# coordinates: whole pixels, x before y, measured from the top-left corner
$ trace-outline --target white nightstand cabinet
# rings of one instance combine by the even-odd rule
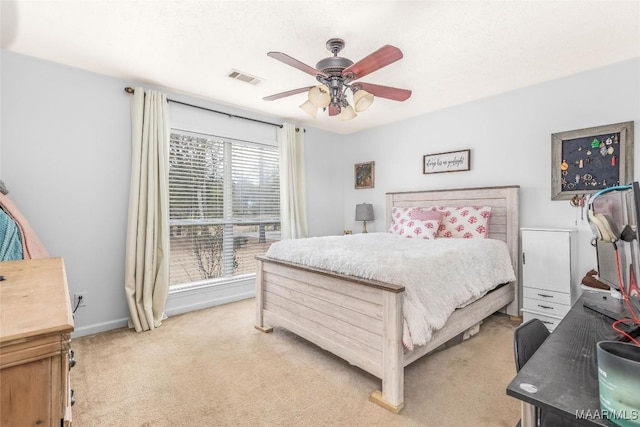
[[[521,242],[522,252],[521,256],[523,293],[522,313],[525,322],[532,318],[539,318],[551,332],[571,308],[572,302],[571,288],[573,257],[572,250],[575,238],[573,230],[522,228],[521,233]]]

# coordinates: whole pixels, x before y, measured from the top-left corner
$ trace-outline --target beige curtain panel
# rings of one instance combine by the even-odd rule
[[[132,154],[131,177],[127,231],[125,275],[125,290],[130,314],[129,325],[139,332],[153,329],[161,325],[169,287],[169,258],[168,157],[169,131],[168,109],[166,94],[137,87],[131,99],[132,137]]]
[[[295,125],[286,122],[278,132],[277,137],[278,141],[280,165],[280,200],[281,222],[281,239],[294,239],[307,237],[308,233],[307,228],[306,188],[304,142],[304,130],[297,131]]]

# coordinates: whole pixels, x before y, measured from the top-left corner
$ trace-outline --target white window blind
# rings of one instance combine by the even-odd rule
[[[280,239],[278,147],[201,134],[172,130],[170,145],[169,167],[170,227],[170,285],[174,286],[206,281],[222,280],[248,274],[255,274],[255,256],[265,253],[271,243]]]

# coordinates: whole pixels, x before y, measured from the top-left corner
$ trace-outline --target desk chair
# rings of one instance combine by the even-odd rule
[[[518,326],[514,332],[514,350],[516,369],[518,372],[542,344],[550,334],[547,328],[541,320],[534,318]]]
[[[518,372],[542,344],[550,334],[543,322],[536,318],[534,318],[520,325],[514,332],[514,351],[516,368]],[[578,421],[564,418],[554,412],[536,408],[535,415],[535,423],[541,427],[572,427],[580,425]],[[519,421],[517,427],[521,426]]]

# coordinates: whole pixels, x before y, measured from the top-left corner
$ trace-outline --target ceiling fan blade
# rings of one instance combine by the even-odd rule
[[[308,86],[310,87],[306,87],[295,89],[280,93],[269,96],[263,98],[263,100],[268,101],[276,100],[285,97],[309,91],[313,86]]]
[[[396,47],[390,45],[386,45],[364,58],[343,70],[342,74],[343,76],[349,73],[354,75],[354,80],[369,74],[398,60],[404,57],[401,50]]]
[[[360,86],[361,88],[377,97],[385,98],[397,101],[405,101],[411,96],[412,92],[411,90],[397,88],[361,82],[357,82],[352,85],[355,86]]]
[[[338,107],[338,106],[333,105],[329,105],[328,108],[328,112],[329,116],[335,116],[339,114],[340,114],[340,110]]]
[[[288,55],[281,52],[268,52],[267,55],[284,63],[300,70],[314,76],[321,75],[319,76],[327,77],[327,75],[320,71],[297,60],[293,58]]]

